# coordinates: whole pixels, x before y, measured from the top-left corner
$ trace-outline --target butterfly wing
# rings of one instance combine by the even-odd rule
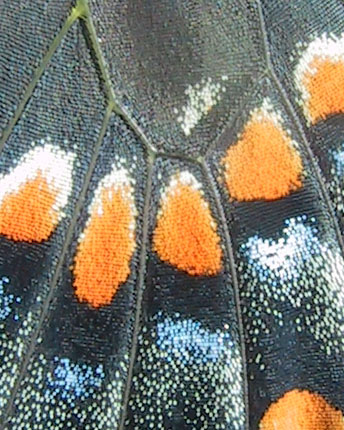
[[[342,98],[332,91],[342,78],[343,5],[340,1],[316,2],[196,2],[109,1],[45,2],[38,0],[33,4],[2,2],[3,30],[0,41],[4,53],[1,89],[0,227],[1,419],[1,429],[108,429],[193,429],[287,428],[293,419],[294,428],[343,429],[342,366],[342,287],[343,283],[341,175]]]

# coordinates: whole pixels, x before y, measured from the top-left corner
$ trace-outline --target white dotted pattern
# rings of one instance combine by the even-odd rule
[[[225,75],[221,77],[222,83],[217,82],[218,83],[213,82],[212,78],[204,79],[200,83],[193,86],[189,85],[185,92],[188,98],[187,104],[181,108],[182,114],[176,119],[180,123],[183,131],[186,136],[189,136],[194,128],[200,121],[221,99],[221,93],[226,92],[226,88],[223,84],[221,84],[229,78]],[[179,110],[174,110],[177,115]]]
[[[296,331],[309,331],[319,343],[320,347],[328,354],[342,353],[344,348],[344,261],[338,250],[326,243],[322,243],[317,236],[318,232],[315,226],[303,224],[308,221],[306,216],[300,216],[289,220],[279,239],[262,239],[257,236],[249,238],[242,248],[247,261],[241,260],[239,269],[245,289],[242,293],[247,305],[244,310],[250,322],[246,328],[248,343],[257,344],[262,333],[271,334],[269,326],[263,320],[267,315],[274,320],[274,325],[284,326],[286,316],[283,311],[277,309],[276,302],[280,302],[279,309],[290,305],[293,311],[289,310],[288,314],[293,313]],[[311,219],[310,223],[315,223],[315,219]]]

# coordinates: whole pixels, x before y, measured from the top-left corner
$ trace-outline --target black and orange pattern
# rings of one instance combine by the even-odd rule
[[[162,189],[162,198],[161,207],[157,217],[157,222],[153,238],[153,248],[162,260],[193,276],[217,275],[222,269],[222,253],[219,237],[216,230],[216,223],[210,212],[209,205],[203,198],[201,185],[189,171],[178,171],[171,179],[168,187]]]
[[[135,247],[135,237],[136,211],[132,180],[127,170],[116,163],[109,174],[103,178],[96,191],[89,212],[89,219],[85,229],[80,238],[75,260],[75,265],[73,271],[75,279],[74,286],[76,295],[81,302],[86,302],[96,308],[110,304],[120,285],[126,281],[130,273],[130,263]]]
[[[0,430],[126,430],[210,430],[344,430],[344,340],[344,119],[344,6],[341,0],[243,1],[198,1],[37,0],[30,2],[4,0],[1,8],[0,75]]]

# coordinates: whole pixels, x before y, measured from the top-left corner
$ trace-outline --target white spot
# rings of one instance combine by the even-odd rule
[[[269,121],[273,123],[278,129],[282,129],[287,132],[290,138],[290,143],[292,146],[297,148],[299,146],[297,142],[292,139],[289,131],[284,124],[284,120],[282,114],[274,106],[270,98],[266,96],[263,100],[260,106],[256,108],[251,112],[250,121],[255,122]]]
[[[344,353],[344,263],[343,258],[335,246],[326,242],[322,243],[318,237],[317,227],[303,224],[308,219],[305,215],[287,220],[287,226],[278,240],[266,239],[261,239],[257,235],[250,238],[242,247],[247,258],[248,270],[243,269],[242,261],[240,271],[247,287],[245,295],[250,298],[247,314],[250,319],[259,320],[261,315],[271,315],[275,323],[283,326],[286,318],[290,315],[292,311],[279,311],[276,302],[289,302],[294,311],[296,331],[309,331],[320,344],[321,348],[329,354],[336,353]],[[261,323],[256,328],[248,326],[248,335],[257,335],[252,338],[252,343],[259,343],[259,334],[263,331],[268,334],[270,327]]]
[[[227,89],[219,83],[213,83],[211,77],[206,80],[202,80],[202,82],[193,86],[189,85],[185,92],[189,99],[186,105],[181,108],[182,113],[177,120],[181,123],[181,127],[185,135],[189,136],[192,130],[198,123],[221,99],[221,92],[223,92]],[[226,76],[222,76],[221,80],[225,81],[229,78]]]

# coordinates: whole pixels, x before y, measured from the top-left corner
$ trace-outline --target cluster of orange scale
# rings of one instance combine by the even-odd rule
[[[129,190],[124,187],[114,187],[108,188],[102,188],[99,201],[94,206],[86,228],[81,238],[77,251],[73,270],[74,274],[74,286],[76,295],[81,302],[86,302],[95,308],[110,304],[120,285],[127,280],[130,273],[130,263],[135,247],[135,237],[131,229],[135,222]]]
[[[209,208],[199,190],[179,180],[177,175],[176,180],[176,185],[168,189],[165,200],[163,201],[161,211],[158,217],[153,239],[153,245],[154,249],[162,260],[193,276],[206,276],[215,275],[220,272],[222,265],[221,261],[222,257],[222,251],[220,245],[220,239],[216,231],[216,225]]]
[[[309,100],[305,103],[307,104],[306,109],[308,110],[312,123],[325,118],[331,114],[344,113],[344,94],[343,90],[344,86],[344,60],[335,60],[330,57],[327,58],[315,57],[309,67],[310,70],[316,70],[316,73],[307,72],[303,77],[303,83],[309,94]]]
[[[56,200],[57,192],[47,181],[39,170],[35,177],[29,180],[24,184],[15,192],[10,193],[3,198],[0,208],[0,233],[10,239],[15,241],[40,242],[47,240],[55,228],[58,222],[58,213],[53,208]]]
[[[282,198],[301,187],[302,163],[300,155],[292,144],[290,137],[282,127],[266,114],[254,115],[246,125],[238,141],[228,149],[227,153],[223,160],[225,171],[225,179],[230,198],[240,201],[269,200],[274,200]]]
[[[344,430],[344,418],[341,412],[329,404],[323,397],[318,394],[303,390],[295,389],[288,392],[276,402],[272,403],[261,420],[259,430]]]

